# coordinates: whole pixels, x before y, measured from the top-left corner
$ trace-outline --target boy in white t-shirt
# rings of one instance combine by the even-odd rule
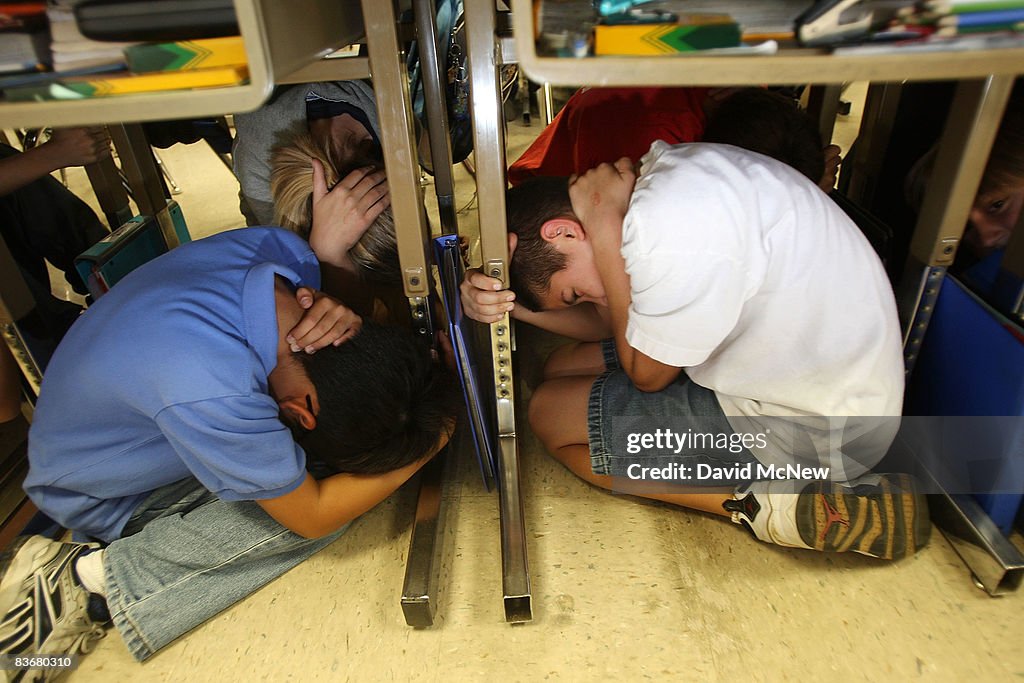
[[[781,162],[728,145],[655,143],[642,161],[639,179],[627,159],[601,166],[576,179],[539,179],[509,191],[512,286],[519,304],[545,313],[589,302],[612,327],[615,347],[584,343],[554,354],[530,403],[530,425],[551,453],[578,476],[597,485],[731,517],[762,540],[788,546],[855,552],[896,560],[924,545],[930,529],[926,508],[908,476],[870,474],[895,436],[904,391],[901,339],[893,295],[881,264],[855,225],[810,181]]]

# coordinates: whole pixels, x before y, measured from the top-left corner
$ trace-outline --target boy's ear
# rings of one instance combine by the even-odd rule
[[[576,239],[585,239],[585,234],[580,223],[570,218],[562,217],[551,219],[542,224],[540,231],[541,236],[545,241],[552,242],[559,238]]]
[[[511,259],[515,251],[518,241],[518,235],[511,231],[508,235],[508,246],[509,258]]]
[[[307,430],[313,430],[316,426],[316,417],[310,408],[310,403],[307,397],[292,397],[279,402],[280,409],[289,420]]]

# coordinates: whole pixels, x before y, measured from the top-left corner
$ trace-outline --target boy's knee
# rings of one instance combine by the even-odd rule
[[[543,370],[543,379],[546,381],[565,375],[565,371],[567,364],[568,350],[576,347],[579,343],[575,343],[567,345],[561,346],[556,349],[550,354],[545,362]]]
[[[564,436],[565,417],[563,411],[565,397],[564,380],[557,380],[551,381],[546,381],[540,384],[534,391],[528,406],[528,421],[533,432],[540,440],[548,451],[553,451],[563,444]]]
[[[562,462],[561,456],[565,439],[564,435],[559,431],[558,422],[555,412],[554,391],[542,391],[546,384],[541,386],[530,401],[528,413],[529,421],[532,430],[543,446],[546,453],[557,461]]]
[[[528,421],[533,432],[546,444],[545,436],[549,431],[548,418],[550,414],[551,398],[552,392],[549,381],[543,381],[532,393],[528,406]]]

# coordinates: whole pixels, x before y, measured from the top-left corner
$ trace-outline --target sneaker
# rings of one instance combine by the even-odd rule
[[[837,552],[849,551],[884,559],[899,559],[912,554],[927,543],[931,527],[926,501],[923,495],[917,493],[914,478],[904,474],[867,475],[857,481],[844,484],[829,482],[811,482],[799,493],[793,493],[793,483],[788,481],[758,481],[742,486],[723,507],[732,514],[733,521],[744,525],[760,540],[785,546]]]
[[[94,544],[62,543],[40,536],[25,536],[17,539],[0,561],[0,653],[14,655],[63,655],[89,652],[105,632],[103,625],[92,620],[87,611],[90,594],[80,583],[74,571],[74,562],[84,551],[98,546]],[[44,670],[28,670],[29,674],[57,673]],[[27,676],[25,680],[44,680]]]

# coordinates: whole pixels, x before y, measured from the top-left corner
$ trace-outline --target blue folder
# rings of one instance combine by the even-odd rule
[[[473,335],[472,325],[479,324],[463,316],[459,287],[463,277],[463,269],[458,237],[453,235],[446,235],[434,239],[435,255],[440,274],[441,295],[467,408],[472,437],[485,487],[490,491],[497,471],[497,447],[495,441],[497,432],[492,414],[488,410],[488,403],[483,396],[477,379],[479,371],[471,352]]]

